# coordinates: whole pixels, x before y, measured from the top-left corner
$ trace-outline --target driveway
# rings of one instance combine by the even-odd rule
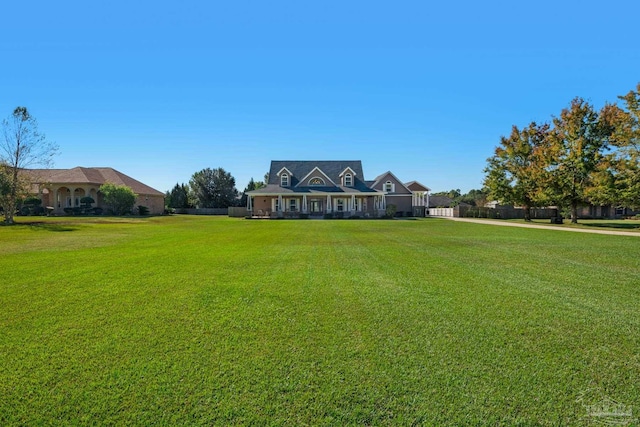
[[[549,226],[537,224],[515,223],[498,220],[467,218],[441,217],[432,217],[435,218],[447,219],[460,222],[468,222],[488,225],[507,226],[513,227],[532,228],[572,232],[613,235],[626,236],[640,237],[640,233],[638,232],[619,231],[611,230],[595,230],[580,228],[557,227],[549,225]]]

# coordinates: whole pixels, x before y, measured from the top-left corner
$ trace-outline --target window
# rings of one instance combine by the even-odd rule
[[[281,186],[285,187],[289,185],[288,175],[286,173],[281,175]]]
[[[292,211],[292,212],[297,210],[297,200],[295,199],[290,199],[289,202],[289,210]]]
[[[336,202],[336,207],[338,212],[344,211],[344,200],[342,199],[337,199]]]
[[[352,186],[353,184],[353,178],[351,174],[349,173],[347,173],[344,178],[344,185],[347,186]]]
[[[394,186],[392,182],[391,181],[387,181],[384,186],[384,192],[388,193],[393,192],[393,188]]]
[[[324,180],[321,180],[323,179],[318,177],[314,177],[309,180],[309,185],[313,186],[316,185],[321,186],[325,184]]]

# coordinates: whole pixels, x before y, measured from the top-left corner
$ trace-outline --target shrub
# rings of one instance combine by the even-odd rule
[[[25,200],[23,203],[23,205],[35,206],[39,206],[42,204],[42,200],[40,198],[31,196],[25,199]]]
[[[115,215],[123,215],[132,211],[137,196],[130,187],[106,183],[99,188],[104,197],[104,203],[108,206],[110,211]]]
[[[80,198],[80,203],[82,204],[84,208],[91,208],[91,205],[96,202],[95,201],[94,199],[88,196],[87,196]]]
[[[323,217],[325,219],[333,219],[333,213],[325,213]]]
[[[138,208],[139,215],[143,216],[148,215],[149,215],[149,208],[145,206],[139,205]]]
[[[299,216],[300,219],[307,219],[309,218],[309,214],[305,213],[301,213]]]
[[[388,219],[393,218],[397,210],[397,206],[394,204],[390,204],[386,206],[384,218]]]

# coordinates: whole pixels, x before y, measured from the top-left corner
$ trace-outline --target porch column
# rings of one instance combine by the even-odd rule
[[[307,203],[307,199],[306,194],[303,194],[302,205],[302,212],[306,214],[308,210]]]
[[[247,210],[251,212],[252,210],[252,197],[250,194],[247,198]]]
[[[283,203],[282,195],[279,195],[278,198],[278,212],[282,212],[283,210],[282,202]]]
[[[426,192],[426,199],[425,212],[428,212],[429,206],[429,192]]]
[[[357,210],[356,200],[355,195],[352,195],[351,202],[351,209],[352,215],[354,215],[356,210]]]
[[[331,196],[329,195],[327,195],[327,203],[326,212],[329,213],[332,211],[331,200]]]
[[[386,209],[386,198],[384,194],[382,197],[382,209]]]

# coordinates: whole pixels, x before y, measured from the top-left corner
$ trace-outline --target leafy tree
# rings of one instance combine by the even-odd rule
[[[249,182],[247,186],[243,191],[243,193],[240,201],[239,206],[246,206],[247,204],[247,196],[248,198],[247,192],[262,188],[266,186],[263,181],[257,181],[257,182],[251,177]]]
[[[11,188],[11,178],[10,180],[11,175],[8,167],[4,164],[0,163],[0,212],[4,212],[3,206],[6,201],[6,197],[10,194]]]
[[[189,196],[189,187],[184,184],[180,184],[176,183],[172,190],[167,192],[165,198],[167,207],[172,208],[189,208],[194,206],[190,203]]]
[[[227,208],[236,204],[238,192],[235,187],[235,179],[227,172],[222,168],[213,169],[207,168],[195,173],[190,180],[190,187],[198,206],[202,208]]]
[[[17,107],[9,117],[2,122],[4,137],[0,144],[0,163],[4,172],[4,177],[0,194],[2,204],[4,208],[5,222],[12,225],[15,211],[19,198],[29,192],[30,184],[24,174],[19,174],[19,170],[38,165],[45,167],[51,166],[53,156],[59,151],[57,145],[46,140],[45,136],[39,133],[36,119],[31,116],[26,107]]]
[[[625,102],[625,111],[615,106],[609,106],[602,115],[603,120],[609,126],[615,129],[611,142],[611,152],[607,154],[605,161],[599,168],[595,178],[595,184],[591,195],[592,199],[600,203],[636,208],[640,207],[640,82],[635,91],[631,91],[625,95],[618,97]]]
[[[132,211],[137,196],[130,187],[123,185],[118,185],[110,183],[106,183],[101,185],[99,190],[103,195],[104,202],[115,215],[123,215]]]
[[[575,98],[568,108],[563,109],[559,117],[553,119],[554,126],[547,139],[549,143],[548,150],[548,160],[546,188],[548,194],[555,203],[562,208],[570,209],[571,223],[577,223],[577,209],[579,204],[587,202],[589,194],[594,185],[594,177],[599,168],[603,165],[605,152],[614,133],[614,128],[606,118],[610,113],[611,105],[606,105],[599,114],[589,103],[580,98]]]
[[[501,137],[500,144],[495,150],[494,155],[488,159],[488,165],[485,169],[485,179],[484,184],[488,188],[490,197],[501,202],[523,207],[525,215],[525,221],[531,221],[530,210],[541,199],[544,171],[544,158],[543,154],[550,127],[548,124],[539,125],[533,121],[530,125],[520,130],[517,126],[513,126],[509,137]]]
[[[462,195],[460,189],[452,189],[452,190],[433,193],[432,194],[432,195],[439,196],[445,196],[455,200],[456,199],[460,198]]]
[[[471,189],[468,193],[464,194],[460,197],[460,202],[468,204],[472,206],[478,206],[482,207],[487,203],[488,195],[488,189],[484,188],[482,189]]]

